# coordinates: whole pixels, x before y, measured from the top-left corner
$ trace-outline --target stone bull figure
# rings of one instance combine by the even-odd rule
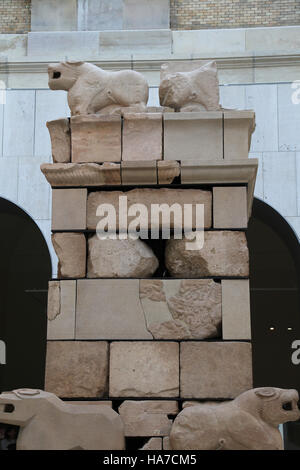
[[[170,438],[171,449],[176,450],[283,450],[283,442],[278,426],[282,423],[299,420],[300,416],[298,391],[294,390],[288,390],[269,387],[265,388],[258,388],[246,391],[230,402],[194,404],[190,402],[176,418],[171,429]]]
[[[110,113],[121,112],[123,108],[131,108],[137,112],[145,111],[148,99],[148,85],[146,79],[138,72],[132,70],[112,71],[106,71],[92,64],[83,62],[61,62],[63,63],[52,64],[48,66],[49,88],[53,90],[63,90],[68,92],[68,104],[70,108],[72,116],[101,113]]]
[[[83,405],[69,404],[61,400],[53,394],[39,390],[26,389],[14,390],[16,391],[1,393],[0,398],[0,423],[20,426],[17,442],[17,450],[70,450],[74,449],[93,450],[124,450],[124,437],[123,424],[119,415],[107,405]]]

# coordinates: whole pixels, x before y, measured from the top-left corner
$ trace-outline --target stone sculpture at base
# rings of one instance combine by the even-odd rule
[[[91,450],[123,450],[125,445],[124,440],[123,422],[120,416],[107,405],[74,405],[63,402],[56,395],[39,390],[21,389],[0,394],[0,422],[6,424],[13,424],[21,427],[17,441],[17,450],[70,450],[74,449]]]
[[[201,404],[187,403],[185,407],[175,420],[170,433],[170,442],[172,450],[283,450],[283,442],[278,426],[282,423],[299,420],[300,416],[298,405],[298,391],[267,387],[265,388],[258,388],[246,391],[230,402],[216,403],[209,402]]]
[[[131,70],[125,70],[113,72],[106,71],[92,64],[81,62],[64,62],[48,66],[49,86],[51,90],[63,90],[68,91],[68,103],[71,111],[71,115],[93,114],[103,112],[107,114],[118,111],[124,107],[130,107],[138,112],[145,111],[148,98],[148,85],[143,75],[138,72]]]

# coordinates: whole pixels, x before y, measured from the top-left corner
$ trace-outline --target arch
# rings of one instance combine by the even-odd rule
[[[253,367],[253,377],[254,387],[267,386],[273,386],[283,388],[296,388],[300,394],[300,364],[293,363],[292,358],[294,350],[292,344],[300,338],[300,247],[298,238],[288,222],[273,208],[259,199],[254,199],[253,209],[247,232],[250,262],[250,288]],[[299,424],[290,423],[284,427],[286,437],[288,430],[293,429],[293,438],[300,449],[300,428]],[[286,438],[285,444],[288,449],[291,444],[290,439]]]
[[[0,339],[5,345],[5,364],[0,364],[0,391],[26,387],[43,388],[44,382],[44,373],[47,323],[46,310],[48,281],[51,277],[52,268],[51,259],[46,240],[34,220],[22,209],[15,204],[3,198],[0,198],[0,304]]]

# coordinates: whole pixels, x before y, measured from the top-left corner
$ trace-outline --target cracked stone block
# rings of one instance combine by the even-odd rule
[[[60,163],[48,164],[46,163],[41,165],[41,170],[47,180],[51,186],[89,186],[112,185],[121,185],[121,178],[120,163],[106,162],[102,164],[92,163],[84,163],[80,164],[76,163]]]
[[[66,118],[46,122],[46,125],[50,134],[52,153],[53,163],[66,163],[70,162],[71,158],[71,143],[70,124],[68,118]]]
[[[140,281],[140,297],[145,316],[148,329],[155,339],[201,339],[221,336],[221,331],[222,312],[221,297],[221,285],[211,280],[206,279],[174,280],[144,279]]]
[[[159,263],[151,248],[146,243],[139,239],[133,240],[129,238],[124,240],[116,239],[99,239],[97,234],[89,238],[88,243],[88,258],[87,277],[90,278],[112,277],[133,278],[150,277],[155,272],[158,267]]]
[[[68,233],[58,233],[52,234],[52,243],[58,258],[58,278],[80,278],[85,277],[86,269],[86,239],[84,234],[67,232]]]
[[[124,424],[124,428],[125,436],[131,437],[142,436],[167,436],[170,432],[173,420],[168,417],[168,415],[178,415],[178,403],[175,401],[161,401],[157,400],[153,401],[135,401],[127,400],[122,403],[118,410]]]
[[[199,250],[189,250],[186,246],[187,239],[171,239],[166,241],[165,260],[166,266],[171,276],[187,278],[211,276],[236,276],[245,277],[249,276],[249,255],[245,233],[237,231],[205,231],[204,236],[204,246]]]
[[[162,113],[148,113],[124,113],[122,137],[122,161],[162,160]]]
[[[74,189],[68,188],[70,189],[52,189],[52,230],[86,230],[86,216],[87,194],[87,189],[83,188],[78,188]]]
[[[174,160],[166,161],[162,160],[164,161],[158,161],[157,164],[158,184],[171,184],[176,177],[180,176],[180,163]]]
[[[243,339],[244,340],[251,339],[251,327],[250,304],[250,293],[249,280],[224,280],[223,278],[222,283],[222,331],[223,339],[239,340]]]
[[[139,216],[140,227],[145,229],[159,227],[157,228],[169,227],[173,228],[178,227],[182,229],[183,223],[183,210],[185,204],[191,204],[194,209],[196,204],[204,204],[204,228],[211,228],[212,197],[212,193],[207,190],[192,189],[150,188],[137,188],[129,191],[96,191],[89,194],[87,206],[87,221],[88,229],[96,229],[98,222],[102,220],[97,214],[97,209],[100,204],[110,204],[114,206],[116,213],[116,217],[117,229],[122,228],[127,229],[128,225]],[[120,213],[127,214],[128,209],[135,204],[141,204],[145,207],[140,215],[135,211],[119,223]],[[191,221],[185,219],[185,228],[195,228],[196,224],[195,210],[193,210]],[[165,212],[166,216],[164,223],[162,223],[160,210],[161,209]],[[176,204],[173,211],[170,212],[171,206]]]
[[[157,437],[153,437],[148,440],[140,450],[162,450],[162,438]]]
[[[81,280],[77,281],[76,331],[76,339],[154,339],[146,327],[145,318],[139,299],[139,279],[95,279],[93,280]]]
[[[115,342],[111,343],[110,354],[110,366],[109,395],[112,397],[166,397],[170,398],[177,397],[179,393],[179,345],[174,342],[149,342],[141,341],[137,342],[129,341],[124,342]]]
[[[180,386],[180,397],[185,398],[208,399],[221,399],[234,398],[241,393],[252,388],[252,365],[251,344],[247,342],[194,342],[182,342],[180,345],[180,363],[181,367]]]
[[[214,228],[222,229],[239,228],[243,229],[247,228],[248,222],[247,193],[247,187],[213,187],[213,224]]]
[[[121,115],[101,115],[91,114],[89,115],[79,115],[71,118],[72,161],[77,163],[90,162],[117,162],[121,161]]]
[[[47,314],[48,318],[47,337],[48,340],[75,339],[75,314],[76,292],[76,280],[71,280],[69,281],[49,281],[48,298],[48,307]]]
[[[53,393],[62,398],[100,398],[106,396],[108,384],[108,343],[103,341],[47,341],[47,348],[45,382],[45,390],[49,392]]]

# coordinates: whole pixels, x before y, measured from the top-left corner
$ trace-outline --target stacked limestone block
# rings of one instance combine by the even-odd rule
[[[42,165],[42,170],[53,189],[52,212],[53,244],[59,259],[58,278],[49,282],[48,309],[48,339],[45,388],[62,398],[77,401],[104,401],[118,409],[125,426],[125,435],[129,438],[145,438],[147,449],[167,449],[172,421],[186,400],[229,400],[252,387],[252,374],[248,251],[245,233],[250,213],[258,161],[248,158],[250,139],[254,126],[254,112],[231,111],[171,112],[159,108],[150,112],[100,116],[96,115],[77,116],[48,123],[52,144],[53,164]],[[158,256],[144,240],[99,240],[95,232],[99,218],[96,213],[99,204],[111,203],[118,212],[118,197],[125,194],[129,204],[142,203],[148,207],[154,203],[204,204],[205,245],[201,251],[187,251],[184,240],[169,239]],[[179,222],[175,217],[171,224],[174,229]],[[196,227],[193,220],[190,229]]]

